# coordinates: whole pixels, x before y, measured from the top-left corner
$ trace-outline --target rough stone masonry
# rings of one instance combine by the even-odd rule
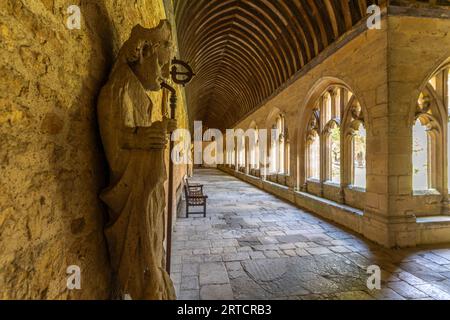
[[[2,0],[0,4],[0,159],[1,166],[0,185],[0,299],[108,299],[110,292],[110,266],[103,233],[105,210],[98,198],[100,190],[106,186],[106,165],[99,137],[96,118],[96,101],[101,87],[105,82],[118,49],[129,36],[133,26],[139,23],[145,27],[153,27],[166,17],[163,0],[143,0],[132,2],[125,0],[98,0],[94,1],[66,0]],[[81,270],[81,290],[70,291],[66,288],[67,268],[71,265],[78,265]],[[66,28],[67,10],[70,5],[79,5],[81,13],[81,30]],[[185,123],[184,107],[180,106],[178,118],[181,124]],[[153,98],[160,101],[160,93]],[[161,117],[155,112],[155,118]]]

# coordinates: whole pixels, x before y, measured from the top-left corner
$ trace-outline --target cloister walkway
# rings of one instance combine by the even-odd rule
[[[450,299],[450,245],[430,248],[391,250],[385,249],[322,219],[282,201],[267,193],[217,170],[205,169],[196,171],[192,181],[203,184],[209,197],[207,218],[200,217],[179,218],[176,224],[173,239],[172,275],[179,299],[187,300],[244,299],[258,300],[263,299]],[[378,265],[382,271],[381,290],[369,290],[367,286],[367,267]]]

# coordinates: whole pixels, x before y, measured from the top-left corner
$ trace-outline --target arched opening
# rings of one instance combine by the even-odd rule
[[[363,109],[353,93],[346,86],[337,84],[326,87],[316,100],[307,126],[305,142],[305,159],[304,164],[305,182],[303,189],[316,195],[345,203],[347,194],[351,197],[349,201],[359,207],[363,204],[362,200],[353,200],[358,198],[357,192],[365,192],[367,178],[366,161],[366,128]],[[353,195],[349,194],[351,188]]]
[[[448,178],[450,175],[450,167],[448,164],[450,157],[450,148],[449,135],[450,129],[449,106],[449,77],[450,67],[448,64],[435,73],[426,83],[417,100],[414,121],[412,124],[412,188],[414,195],[418,196],[422,195],[426,192],[434,191],[444,195],[448,193],[449,187]]]
[[[366,130],[363,124],[359,123],[356,131],[353,137],[352,142],[352,185],[356,187],[366,189],[366,173],[367,175],[366,168],[366,151],[367,147],[366,142]]]
[[[267,118],[266,123],[268,130],[269,147],[268,154],[269,162],[267,165],[268,170],[267,179],[278,184],[287,185],[287,177],[289,173],[289,167],[290,147],[288,130],[287,130],[285,117],[278,108],[275,108]]]
[[[326,164],[327,180],[333,183],[340,184],[341,180],[341,131],[339,126],[336,121],[329,122],[329,124],[326,142],[327,157]]]
[[[310,137],[308,138],[307,149],[307,158],[308,166],[307,175],[308,179],[320,180],[320,139],[318,134],[316,131],[312,131]]]
[[[429,160],[430,154],[427,130],[420,120],[418,119],[413,127],[413,153],[412,157],[413,161],[413,191],[424,191],[430,189],[429,172]]]
[[[251,156],[251,169],[255,169],[255,170],[260,168],[259,153],[259,132],[257,128],[254,128],[253,130],[254,140],[250,147],[251,148],[250,152]]]

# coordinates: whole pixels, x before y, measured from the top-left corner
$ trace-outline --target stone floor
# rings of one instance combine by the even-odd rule
[[[401,250],[387,250],[322,219],[282,201],[267,193],[216,170],[199,170],[191,181],[204,184],[208,197],[208,217],[179,218],[176,224],[173,241],[172,276],[180,300],[261,299],[450,299],[450,246]],[[382,271],[382,290],[368,290],[367,285],[367,268],[372,265],[378,265]]]

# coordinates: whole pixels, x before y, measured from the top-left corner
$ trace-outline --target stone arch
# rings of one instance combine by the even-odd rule
[[[299,137],[301,137],[303,133],[302,131],[308,123],[309,119],[309,115],[313,108],[308,107],[311,105],[330,87],[335,86],[339,86],[343,87],[352,92],[354,97],[358,100],[360,104],[363,109],[365,116],[365,121],[369,124],[369,114],[366,108],[361,96],[358,92],[354,90],[354,87],[350,85],[345,81],[337,77],[330,76],[326,76],[316,81],[309,91],[304,100],[300,103],[299,107],[299,111],[296,118],[301,119],[296,129],[295,130]]]
[[[411,131],[411,136],[410,140],[411,150],[410,154],[413,158],[413,138],[412,129],[415,123],[419,120],[422,125],[426,128],[428,139],[428,166],[429,188],[437,190],[443,196],[442,207],[442,212],[448,212],[448,166],[449,162],[448,149],[448,141],[449,137],[448,126],[448,106],[445,105],[446,96],[449,88],[445,89],[445,85],[446,77],[448,77],[447,70],[450,70],[450,57],[447,57],[433,67],[427,74],[417,88],[417,90],[413,90],[411,97],[410,107],[408,111],[407,124]],[[440,89],[433,86],[431,80],[442,81]],[[411,170],[411,181],[415,178]],[[417,195],[413,187],[412,196]],[[434,84],[439,87],[439,82]]]
[[[418,84],[417,89],[413,91],[411,95],[410,108],[407,120],[409,124],[415,121],[416,115],[417,100],[420,95],[422,91],[426,90],[429,85],[429,81],[437,74],[441,71],[447,68],[450,68],[450,53],[438,63],[433,65],[428,73],[422,78],[422,82]],[[446,108],[443,105],[442,108]]]
[[[265,120],[265,121],[264,125],[266,129],[270,129],[273,124],[276,120],[276,119],[279,115],[283,115],[284,117],[284,114],[278,107],[274,107],[268,115]]]
[[[348,119],[350,116],[350,106],[354,101],[358,101],[364,118],[360,120],[365,123],[366,130],[369,131],[370,127],[369,113],[363,102],[360,99],[359,93],[355,92],[352,87],[347,82],[336,77],[328,76],[317,80],[305,97],[299,108],[297,115],[297,125],[295,129],[295,145],[297,154],[296,173],[297,171],[296,183],[297,187],[301,188],[306,180],[306,169],[304,164],[306,163],[305,155],[306,149],[306,131],[311,119],[313,112],[317,105],[319,98],[329,89],[336,87],[341,87],[352,93],[352,96],[348,102],[344,107],[342,119],[337,123],[341,128],[343,134],[346,129],[345,126],[348,125]]]

